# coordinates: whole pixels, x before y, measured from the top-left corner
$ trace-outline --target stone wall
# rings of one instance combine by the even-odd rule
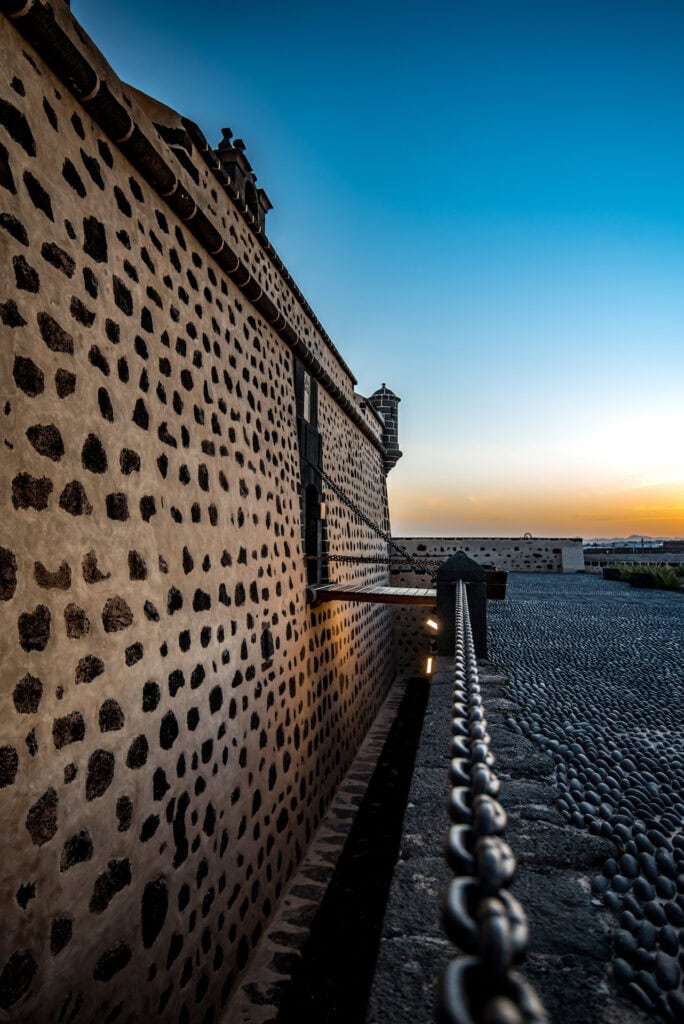
[[[584,572],[582,540],[578,538],[552,538],[398,537],[396,541],[411,554],[424,561],[433,569],[461,549],[480,565],[508,571],[537,572]],[[435,635],[424,625],[428,615],[425,608],[397,607],[395,611],[395,641],[400,672],[409,675],[424,673],[431,640]],[[400,587],[424,587],[430,585],[430,575],[408,570],[397,564],[391,576],[392,585]]]
[[[4,898],[0,959],[0,1021],[149,1021],[211,1024],[221,1019],[235,983],[393,679],[391,612],[380,605],[327,604],[313,611],[306,605],[293,360],[301,357],[318,383],[318,419],[325,470],[375,522],[388,520],[380,422],[354,395],[354,379],[257,225],[251,222],[194,125],[184,122],[184,160],[160,135],[150,118],[179,126],[179,116],[123,85],[73,20],[66,4],[3,4],[17,19],[0,16],[0,294],[3,439],[0,608],[3,651],[0,728],[0,876]],[[329,551],[379,556],[384,545],[325,487]],[[387,582],[387,569],[334,565],[336,579]]]
[[[461,549],[482,566],[493,566],[498,570],[532,572],[574,572],[583,570],[582,538],[529,538],[431,537],[395,538],[405,549],[423,559],[441,562]]]

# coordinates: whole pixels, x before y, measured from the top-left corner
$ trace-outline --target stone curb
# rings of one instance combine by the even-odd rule
[[[310,930],[349,834],[404,694],[405,680],[399,679],[393,685],[309,847],[258,948],[221,1020],[221,1024],[275,1024],[281,999],[301,959],[301,951],[308,938]]]

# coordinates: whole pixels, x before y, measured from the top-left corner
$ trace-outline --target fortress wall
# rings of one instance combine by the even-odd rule
[[[359,435],[351,423],[340,419],[335,405],[324,392],[319,391],[319,424],[323,437],[323,468],[346,494],[352,496],[361,511],[383,529],[387,529],[389,518],[384,467],[374,448],[370,444],[359,445]],[[331,552],[343,555],[386,559],[387,544],[359,520],[333,491],[326,494],[328,538]],[[330,578],[340,582],[389,583],[387,563],[375,564],[330,562]]]
[[[497,570],[530,572],[552,572],[577,571],[583,567],[575,557],[576,553],[582,554],[582,538],[537,538],[529,537],[517,538],[443,537],[422,537],[396,538],[397,542],[412,554],[424,559],[441,561],[462,550],[480,565],[494,566]]]
[[[231,198],[199,161],[199,186],[179,167],[188,196],[227,233],[288,323],[266,321],[258,292],[245,293],[100,126],[15,26],[0,16],[0,306],[3,442],[0,543],[0,625],[4,658],[0,703],[0,878],[5,899],[0,947],[0,1021],[219,1021],[230,992],[391,682],[391,614],[383,606],[306,605],[298,489],[300,476],[290,328],[333,382],[318,389],[324,468],[373,519],[383,524],[388,512],[378,420],[366,410],[354,422],[341,404],[354,381]],[[339,499],[326,493],[331,552],[379,554],[382,546]],[[87,39],[79,36],[65,5],[54,5],[58,20],[116,97],[127,93]],[[386,567],[332,564],[334,578],[386,581]],[[133,97],[126,105],[154,139],[144,112]],[[176,159],[156,137],[159,160]]]

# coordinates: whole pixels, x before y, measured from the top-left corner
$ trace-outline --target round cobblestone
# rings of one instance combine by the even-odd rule
[[[684,873],[684,682],[682,632],[684,594],[636,589],[592,575],[510,574],[508,601],[488,603],[491,657],[510,677],[509,695],[520,708],[512,724],[554,757],[560,812],[567,821],[587,831],[614,839],[620,847],[619,859],[608,861],[592,883],[592,896],[601,898],[638,945],[633,966],[625,962],[625,954],[633,945],[623,938],[616,956],[615,973],[640,1005],[655,1009],[666,1020],[677,1021],[684,1001],[679,963],[684,962],[684,897],[681,880]]]

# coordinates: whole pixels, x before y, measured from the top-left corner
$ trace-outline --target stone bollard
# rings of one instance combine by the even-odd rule
[[[442,564],[436,575],[437,603],[437,615],[440,625],[438,637],[438,654],[453,657],[455,648],[455,595],[457,582],[461,580],[465,583],[471,625],[476,656],[480,658],[487,658],[486,589],[486,571],[463,552],[459,551]]]

